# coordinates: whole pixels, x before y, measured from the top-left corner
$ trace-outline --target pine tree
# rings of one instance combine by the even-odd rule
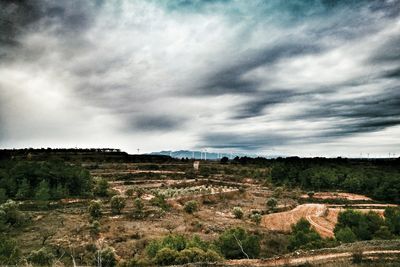
[[[42,180],[39,185],[37,191],[35,195],[36,199],[39,200],[45,201],[50,199],[50,191],[48,182],[44,180]]]
[[[25,199],[29,197],[30,191],[30,186],[27,180],[27,179],[24,178],[18,188],[18,190],[16,196],[17,199]]]

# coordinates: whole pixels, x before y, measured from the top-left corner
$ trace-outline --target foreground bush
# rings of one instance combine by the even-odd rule
[[[0,205],[0,230],[4,230],[6,226],[7,227],[19,227],[25,224],[28,219],[26,215],[22,212],[19,209],[18,205],[15,201],[11,200],[8,200],[7,202]]]
[[[260,252],[260,239],[258,236],[250,234],[241,228],[235,228],[227,230],[220,236],[216,242],[216,244],[225,258],[230,259],[253,258],[257,258]]]
[[[107,247],[99,251],[100,252],[95,254],[97,254],[95,265],[98,266],[99,266],[100,261],[102,267],[113,267],[117,265],[117,263],[115,249],[111,247]]]
[[[30,263],[36,264],[42,266],[48,266],[52,265],[53,262],[55,257],[51,251],[50,251],[46,248],[42,248],[36,251],[32,251],[29,255],[27,259]]]
[[[18,247],[16,242],[13,240],[4,235],[0,235],[0,265],[12,265],[16,264],[19,260],[20,256],[20,251]]]
[[[190,241],[181,235],[170,235],[160,240],[152,241],[146,248],[147,256],[157,265],[161,265],[184,264],[196,262],[216,262],[222,260],[222,258],[214,249],[212,245],[202,240],[198,236],[194,236]]]

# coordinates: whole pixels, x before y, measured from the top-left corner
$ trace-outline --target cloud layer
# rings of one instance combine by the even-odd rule
[[[143,151],[171,149],[195,149],[249,151],[264,154],[347,156],[357,156],[362,153],[380,156],[395,152],[400,149],[400,93],[400,0],[342,1],[337,0],[291,1],[188,0],[166,1],[77,1],[34,1],[0,1],[0,143],[1,147],[58,146],[114,146],[133,152],[139,147]]]

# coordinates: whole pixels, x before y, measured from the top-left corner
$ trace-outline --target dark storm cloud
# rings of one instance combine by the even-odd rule
[[[250,71],[262,66],[275,63],[280,60],[287,58],[293,58],[299,55],[305,55],[320,52],[323,48],[313,44],[300,43],[299,39],[290,43],[277,43],[263,49],[244,52],[242,57],[232,63],[233,66],[226,66],[226,68],[215,72],[205,79],[206,83],[202,85],[200,93],[205,94],[215,95],[233,93],[248,93],[257,91],[263,85],[256,81],[243,79],[243,75]]]
[[[131,131],[153,131],[166,132],[174,130],[181,128],[184,123],[185,119],[169,116],[165,116],[159,115],[161,116],[149,115],[140,115],[133,120],[133,125],[130,127]]]
[[[153,149],[191,148],[198,146],[222,149],[257,150],[274,147],[296,151],[296,144],[315,145],[315,150],[325,152],[319,145],[324,142],[340,142],[344,138],[390,130],[390,137],[396,136],[395,127],[399,126],[400,108],[399,80],[400,60],[399,1],[318,0],[268,1],[195,0],[163,1],[152,0],[88,1],[22,0],[0,1],[0,140],[10,145],[26,143],[30,147],[30,140],[49,147],[47,139],[63,145],[68,138],[102,142],[113,140],[119,145]],[[157,140],[161,134],[170,134],[167,140]],[[380,145],[383,137],[370,141]]]

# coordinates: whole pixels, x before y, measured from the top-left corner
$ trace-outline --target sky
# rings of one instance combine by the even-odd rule
[[[255,153],[259,155],[338,156],[384,156],[400,154],[400,0],[199,0],[118,0],[112,1],[0,0],[0,148],[42,147],[115,147],[133,153],[139,148],[141,152],[187,149],[206,149],[210,151]]]

